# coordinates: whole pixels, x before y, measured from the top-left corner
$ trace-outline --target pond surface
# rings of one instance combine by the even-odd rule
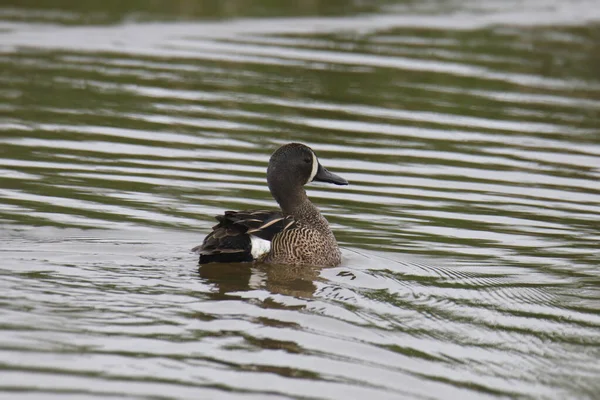
[[[268,1],[96,3],[63,1],[51,9],[39,2],[8,1],[0,10],[0,257],[0,398],[341,399],[597,398],[600,386],[600,10],[595,1],[388,2],[316,1],[278,7]],[[224,209],[276,208],[265,184],[266,163],[273,150],[290,140],[310,144],[326,167],[351,181],[347,187],[311,183],[307,192],[330,222],[343,251],[344,265],[325,269],[212,264],[200,267],[190,249],[202,241]]]

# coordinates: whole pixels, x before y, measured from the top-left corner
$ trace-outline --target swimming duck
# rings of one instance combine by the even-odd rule
[[[281,208],[281,211],[275,210],[226,211],[223,215],[216,216],[218,223],[206,237],[202,244],[191,250],[200,254],[199,264],[218,262],[244,262],[257,261],[266,263],[323,266],[335,266],[341,264],[341,254],[334,236],[327,221],[309,199],[303,186],[313,181],[327,182],[339,185],[349,184],[344,178],[330,172],[320,164],[314,151],[308,146],[298,143],[289,143],[278,148],[271,156],[267,170],[267,181],[270,192]]]

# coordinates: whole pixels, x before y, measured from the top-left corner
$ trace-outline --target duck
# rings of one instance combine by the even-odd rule
[[[347,180],[327,170],[319,161],[315,152],[309,146],[299,143],[288,143],[280,147],[271,155],[267,169],[267,184],[272,196],[279,206],[280,210],[262,210],[228,211],[215,217],[218,223],[199,245],[191,250],[199,255],[199,264],[220,263],[255,262],[272,264],[319,266],[338,266],[342,260],[340,249],[328,222],[307,196],[304,186],[313,181],[331,183],[337,185],[349,185]]]

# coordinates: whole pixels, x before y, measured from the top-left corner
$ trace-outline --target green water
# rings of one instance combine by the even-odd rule
[[[375,2],[315,1],[287,4],[265,1],[87,3],[24,1],[2,3],[0,16],[0,397],[5,398],[316,399],[597,398],[600,387],[600,57],[600,10],[592,0],[570,4],[529,2]],[[265,182],[267,160],[276,147],[291,140],[311,145],[325,166],[351,181],[347,187],[311,183],[307,192],[332,225],[345,259],[340,267],[324,269],[238,265],[199,265],[191,251],[215,225],[214,216],[228,209],[275,208]]]

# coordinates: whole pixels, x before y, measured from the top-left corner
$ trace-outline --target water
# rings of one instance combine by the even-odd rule
[[[50,8],[32,3],[1,8],[0,130],[0,397],[11,398],[345,399],[450,398],[597,398],[600,388],[600,252],[600,9],[592,2],[429,2],[416,5],[387,2],[312,2],[281,6],[252,3],[154,2],[142,10],[123,3],[117,7],[78,5]],[[274,148],[292,140],[312,145],[326,167],[351,181],[347,188],[315,183],[307,191],[329,220],[343,249],[344,265],[326,269],[232,265],[197,266],[197,257],[188,250],[199,243],[224,209],[274,208],[265,183],[266,162]]]

